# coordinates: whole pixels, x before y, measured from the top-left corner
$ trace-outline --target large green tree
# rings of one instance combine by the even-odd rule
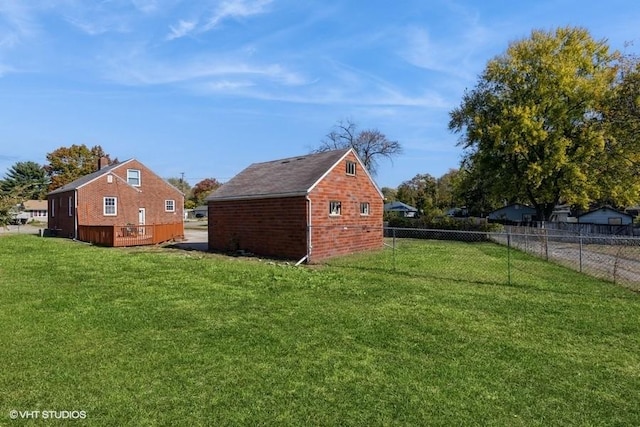
[[[462,199],[458,197],[458,193],[456,191],[460,177],[460,171],[457,169],[448,169],[450,170],[436,180],[436,206],[440,209],[444,210],[448,208],[460,207],[465,204]]]
[[[606,173],[599,174],[599,180],[603,190],[598,201],[602,203],[623,205],[636,204],[640,201],[636,198],[640,181],[640,58],[633,56],[621,57],[618,66],[618,73],[616,82],[603,109],[603,122],[607,130],[607,137],[605,141],[605,151],[607,155],[600,158],[596,164],[602,171],[614,170],[616,174]]]
[[[435,178],[429,174],[418,174],[411,179],[400,184],[397,189],[396,196],[397,200],[415,207],[422,213],[430,213],[436,206],[437,198],[437,182]]]
[[[449,129],[462,134],[460,143],[465,149],[464,167],[472,168],[472,175],[482,183],[488,199],[523,200],[536,207],[539,220],[548,219],[555,205],[560,202],[584,206],[604,195],[603,183],[610,182],[607,176],[615,175],[618,171],[606,167],[610,158],[606,144],[608,135],[602,113],[616,78],[615,62],[617,54],[611,52],[606,42],[594,40],[587,30],[567,27],[549,31],[533,31],[530,37],[510,44],[505,53],[489,61],[475,88],[465,93],[461,105],[450,113]],[[628,199],[639,191],[636,182],[625,182],[624,194],[610,194],[618,200]]]
[[[43,167],[37,163],[32,161],[18,162],[11,167],[6,174],[4,179],[0,181],[0,189],[3,194],[10,194],[23,200],[34,199],[43,199],[46,193],[49,181]]]
[[[49,191],[51,191],[97,170],[99,158],[105,157],[109,164],[117,163],[117,159],[111,160],[109,155],[103,150],[101,146],[97,145],[90,148],[83,144],[79,145],[73,145],[69,147],[61,147],[47,154],[46,157],[49,163],[44,167],[51,181],[49,187]]]

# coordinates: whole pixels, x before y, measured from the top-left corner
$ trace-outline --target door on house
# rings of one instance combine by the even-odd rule
[[[145,223],[146,217],[145,219],[146,213],[145,208],[139,208],[139,227],[140,225],[138,232],[139,235],[144,235],[145,233]]]

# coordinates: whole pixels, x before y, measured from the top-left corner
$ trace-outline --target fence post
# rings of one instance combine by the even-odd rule
[[[392,233],[393,239],[392,237],[393,257],[393,270],[396,271],[396,229],[394,228],[392,229]]]
[[[511,285],[511,259],[510,255],[511,243],[511,235],[509,231],[507,234],[507,242],[508,262],[508,284]]]
[[[582,256],[583,252],[583,238],[581,230],[579,232],[579,271],[582,272],[583,266]]]
[[[549,254],[548,235],[548,230],[545,226],[544,232],[545,238],[545,256],[547,261],[549,261]]]

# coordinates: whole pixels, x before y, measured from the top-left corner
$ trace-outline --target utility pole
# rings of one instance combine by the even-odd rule
[[[181,183],[183,183],[184,179],[184,172],[181,172],[180,184]]]

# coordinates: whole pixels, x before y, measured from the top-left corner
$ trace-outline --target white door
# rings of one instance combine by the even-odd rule
[[[144,226],[145,224],[145,215],[146,213],[145,208],[139,208],[139,224],[140,226]],[[145,233],[145,227],[139,227],[139,233],[137,234],[144,235]]]

